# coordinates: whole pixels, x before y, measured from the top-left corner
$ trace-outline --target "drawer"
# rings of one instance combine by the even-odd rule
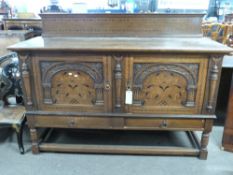
[[[147,129],[162,129],[167,130],[165,129],[178,130],[186,130],[184,129],[191,130],[203,130],[205,122],[205,120],[203,119],[126,119],[125,123],[125,127],[129,128]]]
[[[76,117],[66,116],[68,117],[63,116],[59,117],[55,116],[34,116],[32,117],[28,117],[29,125],[36,127],[40,127],[63,128],[69,128],[104,129],[132,129],[155,130],[203,130],[205,122],[205,119],[164,119],[142,118],[119,118],[97,117]]]
[[[34,126],[37,127],[43,127],[62,128],[87,128],[100,129],[100,128],[104,129],[111,128],[111,120],[110,118],[96,117],[68,117],[70,116],[64,117],[46,116],[41,117],[41,116],[37,117],[29,117],[29,123],[31,119]]]

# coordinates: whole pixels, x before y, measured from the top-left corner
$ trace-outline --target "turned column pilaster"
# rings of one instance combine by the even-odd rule
[[[32,94],[30,82],[31,82],[29,69],[28,62],[27,62],[29,58],[29,55],[21,55],[20,58],[22,62],[21,67],[22,74],[22,78],[25,90],[25,99],[26,103],[28,106],[32,106],[33,102],[32,101]]]

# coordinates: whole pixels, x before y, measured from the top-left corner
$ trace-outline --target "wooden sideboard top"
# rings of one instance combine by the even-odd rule
[[[158,38],[148,38],[124,37],[65,37],[37,37],[29,40],[18,43],[7,48],[14,51],[34,51],[38,50],[45,51],[104,51],[115,52],[113,51],[127,52],[131,51],[135,52],[139,51],[152,52],[167,52],[202,53],[219,53],[224,54],[228,53],[233,52],[233,49],[216,42],[215,42],[208,38],[168,38],[164,37]]]
[[[83,51],[126,52],[170,52],[203,53],[218,53],[225,54],[233,51],[233,50],[209,39],[201,37],[201,23],[203,14],[41,14],[43,25],[43,33],[41,37],[22,42],[8,48],[15,51],[33,50],[62,51]]]

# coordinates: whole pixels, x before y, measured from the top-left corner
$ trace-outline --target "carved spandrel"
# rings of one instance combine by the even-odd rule
[[[103,80],[103,65],[100,63],[73,63],[55,62],[41,62],[41,70],[43,70],[42,75],[42,82],[46,84],[47,83],[51,83],[51,80],[54,75],[60,71],[65,70],[79,70],[85,72],[89,75],[90,75],[93,80],[94,80],[96,84],[101,84]]]
[[[28,64],[29,55],[21,55],[20,58],[22,61],[21,69],[22,71],[22,77],[24,85],[25,91],[26,104],[29,106],[32,106],[33,102],[32,104],[32,94],[30,82],[31,80],[30,81],[30,76]]]
[[[134,64],[134,84],[138,85],[138,86],[142,85],[143,82],[145,78],[149,75],[153,73],[157,73],[161,71],[167,71],[179,74],[185,78],[188,83],[188,84],[193,85],[197,82],[199,66],[198,64]]]
[[[43,70],[42,75],[42,85],[44,89],[44,104],[75,104],[102,105],[104,104],[103,95],[103,65],[100,63],[75,63],[75,64],[60,62],[41,62],[41,69]]]
[[[183,105],[187,107],[195,107],[196,90],[199,67],[199,64],[172,64],[174,65],[166,64],[134,64],[134,105],[138,105],[141,106],[145,104],[151,104],[160,106],[173,105]]]
[[[214,104],[216,99],[215,98],[216,91],[218,86],[218,83],[217,85],[219,78],[219,71],[220,71],[219,69],[221,68],[219,64],[221,64],[221,62],[222,58],[217,56],[213,56],[210,61],[211,61],[211,68],[209,78],[209,87],[208,102],[206,107],[209,112],[213,112],[212,111],[214,108]]]

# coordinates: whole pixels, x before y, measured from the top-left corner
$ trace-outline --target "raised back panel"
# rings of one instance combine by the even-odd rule
[[[146,37],[155,37],[168,36],[185,37],[201,36],[201,27],[202,14],[41,14],[42,19],[43,23],[43,36],[50,37],[62,36],[91,37]]]

